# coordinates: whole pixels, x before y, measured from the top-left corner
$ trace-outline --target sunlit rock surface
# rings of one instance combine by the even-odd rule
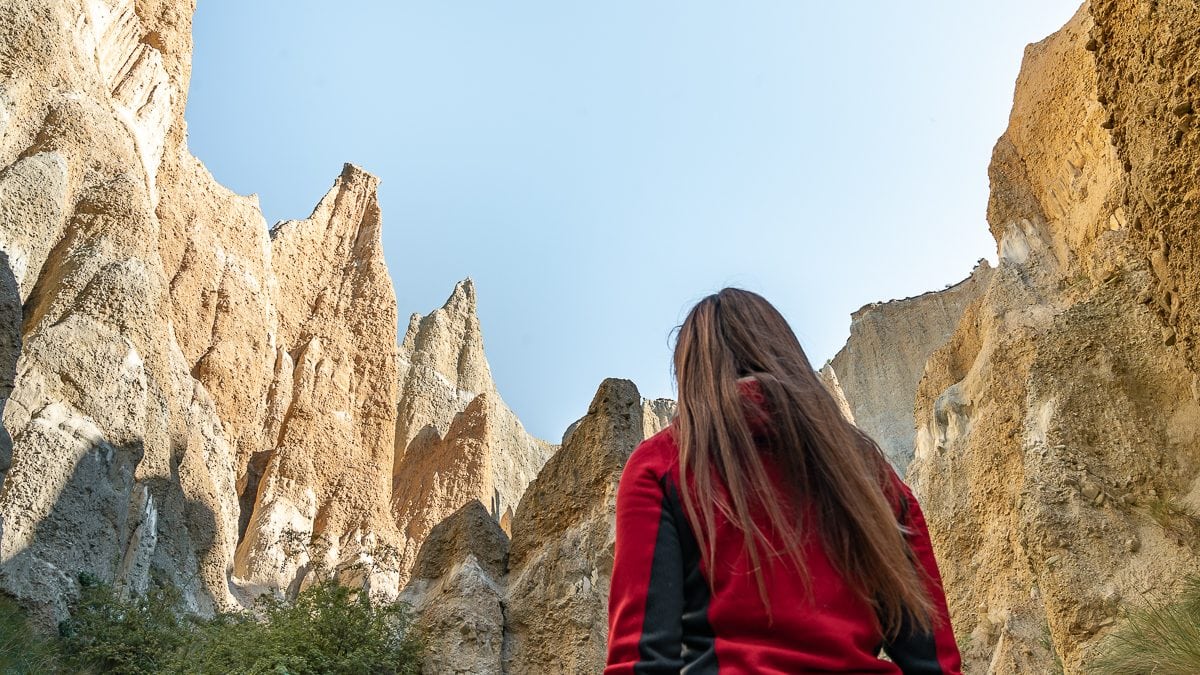
[[[911,298],[867,305],[853,313],[848,342],[821,371],[822,378],[849,417],[878,443],[891,463],[902,476],[913,456],[915,429],[913,412],[917,387],[930,353],[944,344],[957,325],[965,308],[979,296],[993,272],[985,260],[980,262],[970,277],[941,291],[927,293]]]

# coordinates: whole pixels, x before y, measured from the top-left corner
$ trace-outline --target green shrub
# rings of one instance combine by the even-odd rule
[[[1095,665],[1094,672],[1115,675],[1150,673],[1177,674],[1200,673],[1200,577],[1192,576],[1185,583],[1185,591],[1172,603],[1156,606],[1150,606],[1130,611],[1121,626],[1102,643],[1102,655]]]
[[[293,602],[286,602],[265,596],[254,606],[257,621],[248,614],[226,615],[201,626],[193,643],[180,652],[171,669],[179,672],[214,673],[361,673],[407,675],[417,673],[418,644],[406,637],[407,615],[402,605],[373,603],[367,595],[329,581],[323,581],[303,590]]]
[[[171,589],[155,588],[142,597],[126,599],[106,585],[82,576],[83,591],[71,618],[60,626],[61,642],[73,671],[112,673],[267,673],[300,675],[320,673],[407,675],[416,673],[420,647],[407,634],[407,614],[403,605],[372,602],[367,595],[325,580],[303,590],[293,602],[263,596],[249,612],[224,613],[206,621],[179,613],[179,595]]]
[[[71,618],[59,625],[64,644],[74,666],[104,672],[137,675],[162,672],[170,657],[185,645],[189,638],[188,625],[177,612],[179,604],[179,594],[170,587],[154,586],[145,595],[124,599],[111,587],[85,574],[80,576],[81,594]]]
[[[60,655],[57,642],[50,637],[43,635],[31,625],[26,614],[15,600],[0,594],[0,672],[9,675],[29,675],[62,671]]]

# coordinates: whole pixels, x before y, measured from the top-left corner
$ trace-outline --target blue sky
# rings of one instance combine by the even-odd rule
[[[833,355],[848,335],[849,314],[868,302],[916,295],[957,281],[996,249],[985,222],[988,162],[993,144],[1005,127],[1023,47],[1057,30],[1079,5],[1057,0],[897,2],[717,1],[697,0],[340,2],[203,0],[196,11],[194,64],[187,113],[190,147],[220,181],[239,193],[258,193],[268,221],[306,217],[348,160],[380,176],[384,247],[404,326],[409,313],[440,307],[456,281],[471,275],[476,283],[488,356],[501,394],[533,433],[554,441],[581,414],[604,376],[630,377],[647,397],[672,396],[669,333],[696,300],[728,284],[761,292],[786,314],[817,367]]]

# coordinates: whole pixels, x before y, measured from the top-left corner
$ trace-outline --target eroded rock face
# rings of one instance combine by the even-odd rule
[[[87,571],[137,591],[145,587],[152,572],[181,590],[187,607],[202,613],[233,605],[226,574],[238,531],[233,457],[211,395],[190,376],[190,364],[171,334],[172,305],[160,245],[160,174],[169,154],[182,152],[168,140],[182,138],[182,115],[191,12],[162,11],[125,0],[73,2],[34,1],[0,5],[0,243],[3,334],[0,338],[0,401],[5,431],[0,454],[0,587],[61,617],[79,572]]]
[[[615,530],[615,494],[621,471],[636,445],[668,424],[676,408],[669,399],[643,400],[631,381],[611,379],[602,383],[586,415],[570,427],[563,446],[548,462],[525,493],[514,517],[512,546],[485,506],[474,500],[432,528],[421,547],[409,585],[400,596],[414,606],[417,627],[430,646],[423,671],[433,673],[594,673],[604,669],[607,632],[607,600]],[[477,409],[478,398],[468,408],[468,415]],[[465,437],[476,440],[480,434],[470,431]]]
[[[510,673],[596,673],[604,669],[607,632],[607,597],[612,565],[617,483],[627,458],[647,434],[645,406],[634,383],[625,380],[608,379],[601,384],[586,415],[569,434],[562,448],[549,460],[520,503],[514,519],[506,600],[505,666]]]
[[[827,362],[817,373],[822,384],[833,397],[838,407],[840,413],[848,420],[853,423],[855,421],[852,410],[836,374],[831,365]]]
[[[185,105],[190,68],[192,3],[161,0],[38,0],[0,5],[0,313],[0,588],[61,615],[80,571],[141,591],[153,572],[182,590],[189,609],[203,613],[234,606],[263,591],[295,591],[320,570],[390,598],[407,579],[421,542],[434,524],[476,498],[486,504],[493,519],[507,526],[522,494],[555,447],[530,436],[499,397],[485,361],[472,283],[461,283],[445,306],[427,317],[416,316],[397,350],[397,306],[380,247],[381,218],[375,177],[348,164],[309,218],[267,227],[255,198],[236,195],[218,184],[186,147]]]
[[[381,217],[376,198],[377,179],[349,164],[308,220],[283,222],[271,230],[271,257],[278,284],[277,370],[265,403],[272,413],[267,422],[275,442],[263,469],[253,512],[236,557],[235,574],[240,581],[270,588],[288,588],[312,566],[336,571],[345,582],[363,580],[374,590],[394,595],[399,585],[395,548],[398,537],[389,510],[397,369],[394,353],[396,317],[395,298],[380,246]]]
[[[981,298],[969,307],[950,341],[932,355],[918,389],[916,453],[908,474],[924,506],[968,666],[982,672],[1012,673],[1050,671],[1059,661],[1067,672],[1084,672],[1126,603],[1170,595],[1182,577],[1200,567],[1193,544],[1183,537],[1200,502],[1200,407],[1197,403],[1194,304],[1197,292],[1195,225],[1200,208],[1198,136],[1190,107],[1200,103],[1200,9],[1191,4],[1097,1],[1084,6],[1060,32],[1027,48],[1008,129],[993,151],[988,219],[999,248],[999,264]]]
[[[253,587],[293,587],[316,562],[353,581],[396,590],[399,574],[380,559],[399,539],[390,511],[397,378],[395,301],[379,248],[379,218],[374,177],[349,166],[309,220],[281,224],[270,234],[254,199],[235,195],[219,185],[187,150],[183,115],[190,65],[192,3],[149,0],[35,0],[0,5],[0,385],[4,432],[0,437],[0,588],[61,617],[82,571],[140,592],[154,575],[179,588],[189,609],[202,613],[233,607],[243,596],[230,590],[239,539],[236,573]]]
[[[474,499],[484,504],[492,517],[508,531],[513,513],[528,486],[556,448],[528,434],[496,390],[484,352],[473,282],[469,279],[459,283],[443,307],[424,317],[414,314],[398,351],[401,371],[393,481],[392,509],[403,538],[400,544],[400,569],[403,582],[425,536],[435,524]]]
[[[509,545],[508,538],[481,502],[472,500],[433,528],[423,542],[413,568],[411,581],[399,599],[409,604],[414,614],[413,628],[423,643],[422,672],[448,674],[503,673],[502,654],[504,619],[502,603]]]
[[[917,385],[924,371],[925,364],[934,350],[943,345],[957,326],[965,308],[978,297],[986,286],[992,271],[986,261],[981,260],[969,278],[946,289],[906,299],[867,305],[853,313],[849,339],[845,346],[821,369],[822,379],[838,400],[843,412],[878,443],[891,463],[902,476],[912,458],[915,429],[913,414]]]

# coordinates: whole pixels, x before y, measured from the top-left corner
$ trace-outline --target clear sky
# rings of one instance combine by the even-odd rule
[[[195,52],[188,116],[191,149],[222,183],[243,194],[258,193],[268,221],[306,217],[348,160],[381,177],[384,246],[404,328],[408,314],[441,306],[456,281],[471,275],[476,283],[487,352],[501,394],[533,433],[555,442],[585,408],[604,376],[630,377],[647,397],[672,396],[669,334],[695,300],[728,284],[761,292],[786,314],[817,367],[837,351],[848,334],[849,314],[868,302],[916,295],[961,280],[980,257],[994,258],[995,245],[986,227],[987,168],[992,146],[1006,124],[1023,47],[1059,29],[1079,6],[1076,0],[869,2],[662,0],[430,0],[424,1],[200,0],[195,21]]]

